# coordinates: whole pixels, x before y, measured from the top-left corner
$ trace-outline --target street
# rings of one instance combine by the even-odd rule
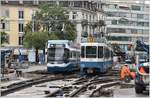
[[[58,98],[61,97],[68,98],[72,97],[87,98],[94,97],[131,98],[135,98],[139,97],[144,98],[149,98],[149,91],[143,91],[150,89],[149,82],[150,84],[150,63],[149,59],[150,51],[150,41],[149,37],[150,29],[150,0],[0,0],[0,42],[0,59],[0,73],[1,82],[0,86],[1,98],[45,98],[54,97]]]

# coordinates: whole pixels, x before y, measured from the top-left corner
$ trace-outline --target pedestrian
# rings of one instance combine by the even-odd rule
[[[21,77],[22,75],[22,71],[18,69],[16,69],[16,73],[17,77]]]
[[[17,69],[15,69],[16,76],[19,77],[19,74]]]

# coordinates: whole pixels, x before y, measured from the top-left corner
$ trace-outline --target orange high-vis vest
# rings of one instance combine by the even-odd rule
[[[141,66],[139,71],[142,73],[146,73],[143,67],[142,68]]]
[[[127,76],[130,76],[131,74],[130,70],[127,66],[123,66],[121,70],[121,79],[124,79],[126,75]]]

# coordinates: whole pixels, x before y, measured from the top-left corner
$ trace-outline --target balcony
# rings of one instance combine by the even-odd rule
[[[149,35],[147,34],[137,34],[139,33],[135,34],[125,33],[112,33],[114,32],[108,34],[111,36],[118,36],[119,38],[119,36],[132,37],[147,37]]]
[[[139,28],[137,29],[149,30],[149,27],[137,26],[126,25],[122,25],[118,24],[120,25],[107,25],[107,27],[115,28],[119,28],[130,29],[136,29]]]
[[[128,17],[124,17],[129,21],[135,21],[142,22],[146,22],[150,19],[148,18],[149,19],[142,18],[138,18],[138,21],[137,18]],[[116,16],[111,17],[107,16],[107,20],[118,20],[122,17]]]
[[[122,44],[126,45],[129,44],[133,44],[135,42],[127,41],[109,41],[111,40],[107,41],[112,44]]]

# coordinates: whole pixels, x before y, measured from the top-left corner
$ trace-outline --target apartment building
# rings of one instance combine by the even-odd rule
[[[76,24],[77,35],[76,42],[80,43],[82,33],[86,32],[89,34],[96,32],[100,32],[100,31],[97,26],[97,28],[93,28],[94,23],[100,20],[104,20],[105,16],[102,10],[101,2],[100,2],[93,0],[79,0],[81,1],[75,0],[2,0],[1,3],[0,9],[1,11],[1,15],[0,13],[2,27],[1,30],[5,31],[9,36],[9,44],[5,46],[22,46],[23,44],[24,32],[24,28],[28,22],[32,21],[33,17],[32,17],[40,4],[48,3],[52,5],[55,4],[59,5],[63,7],[67,10],[68,10],[68,13],[65,13],[69,16],[67,17]]]
[[[145,0],[144,1],[142,0],[137,1],[129,0],[105,0],[104,6],[104,10],[106,14],[106,20],[107,32],[109,36],[109,40],[111,44],[117,44],[125,51],[129,50],[128,49],[128,45],[130,44],[134,45],[135,41],[138,39],[143,41],[147,44],[149,44],[149,32],[150,34],[149,27],[149,19],[150,13],[148,1],[145,2]]]

